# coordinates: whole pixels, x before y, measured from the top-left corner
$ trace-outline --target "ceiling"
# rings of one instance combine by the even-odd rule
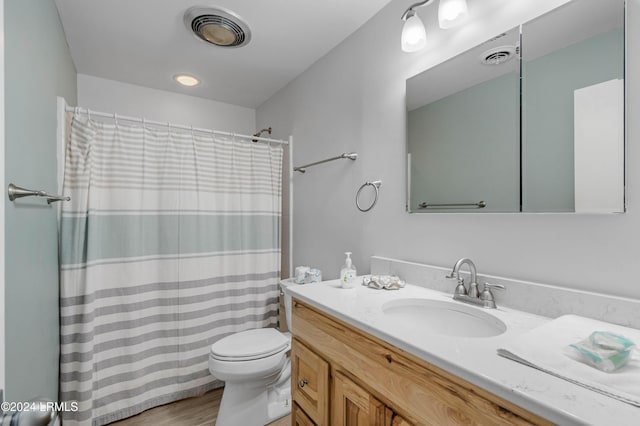
[[[252,108],[256,108],[356,30],[392,0],[389,0],[184,0],[55,0],[77,72],[108,79],[220,101]],[[248,23],[253,36],[249,44],[240,48],[223,48],[198,40],[183,23],[184,11],[193,6],[216,6],[232,11]],[[172,77],[181,73],[191,74],[200,79],[201,85],[191,88],[180,87]]]

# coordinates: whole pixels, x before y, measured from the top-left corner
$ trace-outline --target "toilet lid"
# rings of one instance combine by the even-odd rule
[[[210,352],[211,356],[220,360],[237,361],[241,361],[252,360],[267,357],[286,349],[289,344],[289,339],[274,328],[258,329],[248,330],[236,333],[223,338],[211,345]]]

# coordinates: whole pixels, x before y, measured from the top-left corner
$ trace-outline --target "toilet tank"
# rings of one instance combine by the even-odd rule
[[[284,295],[285,317],[288,330],[291,331],[292,329],[291,325],[292,309],[292,299],[291,295],[287,292],[287,287],[297,285],[292,279],[280,280],[280,285]]]

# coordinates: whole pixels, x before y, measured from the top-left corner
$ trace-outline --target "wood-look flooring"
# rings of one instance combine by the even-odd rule
[[[109,424],[112,426],[214,426],[218,412],[222,395],[223,387],[209,392],[202,396],[186,399],[151,409],[132,417],[116,422]],[[282,418],[268,425],[270,426],[287,426],[291,425],[290,415]],[[240,426],[250,426],[248,425],[237,425]]]

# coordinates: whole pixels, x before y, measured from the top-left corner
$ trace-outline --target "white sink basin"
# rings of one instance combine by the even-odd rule
[[[461,337],[475,338],[496,336],[505,332],[507,328],[504,322],[479,308],[464,305],[460,303],[418,298],[409,298],[390,301],[382,304],[382,312],[399,327],[408,327],[420,333],[438,334]]]

